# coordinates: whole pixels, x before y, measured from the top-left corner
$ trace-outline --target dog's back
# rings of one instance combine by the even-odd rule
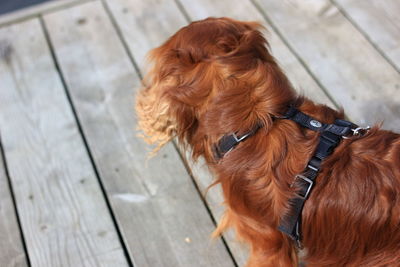
[[[310,198],[306,203],[303,213],[303,227],[304,243],[307,248],[307,255],[306,262],[311,266],[400,266],[400,135],[375,128],[363,137],[343,141],[332,156],[326,160],[322,172],[317,179],[317,184]]]

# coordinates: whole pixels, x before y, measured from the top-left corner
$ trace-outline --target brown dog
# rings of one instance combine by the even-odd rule
[[[247,266],[298,266],[297,245],[287,236],[277,229],[283,217],[290,212],[290,202],[297,193],[291,186],[296,175],[304,171],[318,144],[320,133],[305,128],[293,121],[280,119],[291,106],[327,125],[344,116],[343,112],[337,112],[326,106],[317,104],[296,94],[291,85],[267,49],[267,42],[259,31],[260,25],[253,22],[241,22],[226,18],[211,18],[189,24],[180,30],[161,46],[153,50],[150,55],[153,65],[137,98],[137,111],[140,126],[149,142],[160,147],[175,137],[191,151],[194,159],[203,156],[222,187],[227,206],[226,215],[216,231],[220,233],[228,227],[234,227],[239,237],[251,245],[251,253]],[[333,153],[323,162],[314,187],[303,208],[301,230],[303,235],[302,242],[306,250],[304,261],[310,266],[400,266],[400,135],[374,127],[364,135],[350,136],[342,140]],[[216,157],[215,149],[222,137],[234,133],[241,136],[251,131],[255,132],[221,158]]]

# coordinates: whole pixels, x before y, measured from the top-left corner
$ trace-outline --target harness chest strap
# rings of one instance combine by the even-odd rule
[[[315,153],[309,161],[306,168],[302,174],[296,175],[292,186],[296,192],[294,198],[290,199],[290,212],[283,217],[278,228],[278,229],[292,238],[301,248],[301,215],[304,204],[311,191],[321,166],[322,161],[327,157],[332,154],[334,149],[340,142],[343,137],[352,133],[355,135],[360,134],[359,130],[364,130],[369,128],[361,128],[348,121],[338,119],[332,124],[325,124],[305,114],[291,106],[282,119],[288,119],[293,121],[304,127],[321,133]],[[226,135],[220,139],[214,150],[216,160],[220,159],[242,141],[255,134],[259,127],[256,128],[244,135],[239,137],[234,134]]]
[[[299,247],[301,247],[301,215],[304,204],[308,197],[311,191],[322,164],[323,160],[333,153],[334,149],[340,142],[343,137],[350,134],[357,126],[348,121],[338,119],[332,124],[324,124],[301,112],[293,108],[290,108],[285,117],[296,122],[302,126],[321,133],[318,144],[313,156],[309,161],[303,173],[296,175],[292,186],[295,192],[295,196],[289,200],[290,204],[290,211],[282,218],[278,229],[296,241]]]

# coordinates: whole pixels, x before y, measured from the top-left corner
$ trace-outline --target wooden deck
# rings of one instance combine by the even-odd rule
[[[210,241],[209,237],[222,213],[221,196],[218,187],[211,190],[206,199],[201,196],[212,179],[201,164],[186,163],[173,144],[166,146],[157,157],[147,161],[148,147],[136,137],[133,107],[135,91],[139,85],[146,52],[161,43],[178,29],[191,21],[211,16],[226,16],[244,20],[259,20],[268,28],[267,36],[274,54],[296,87],[307,96],[334,107],[344,107],[351,120],[363,125],[384,121],[384,128],[400,131],[400,1],[394,0],[286,0],[198,0],[61,0],[0,17],[0,266],[30,266],[45,267],[68,266],[148,266],[153,267],[242,266],[246,258],[246,249],[233,240],[233,234],[229,232],[220,240]]]

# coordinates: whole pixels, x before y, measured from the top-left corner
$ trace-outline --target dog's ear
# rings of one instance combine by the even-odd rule
[[[184,144],[190,138],[197,127],[196,110],[204,101],[210,92],[212,80],[207,64],[195,60],[196,51],[189,47],[185,48],[176,48],[176,35],[163,45],[153,50],[149,53],[149,60],[152,66],[150,70],[143,81],[143,87],[137,96],[136,107],[139,127],[144,133],[143,137],[149,144],[156,144],[156,151],[173,138],[177,136]]]
[[[136,109],[139,120],[139,128],[143,131],[145,140],[149,143],[157,145],[156,150],[176,136],[184,143],[191,143],[192,137],[198,126],[198,116],[212,90],[216,77],[216,68],[213,64],[211,57],[215,52],[216,47],[214,42],[210,42],[207,29],[195,22],[181,29],[162,45],[150,51],[148,58],[151,66],[143,82],[144,85],[137,96]]]

